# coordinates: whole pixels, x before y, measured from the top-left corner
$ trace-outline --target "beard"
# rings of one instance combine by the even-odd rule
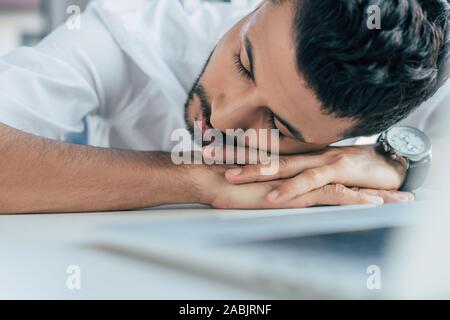
[[[184,106],[184,118],[187,128],[193,139],[194,139],[194,130],[195,132],[194,124],[189,117],[189,112],[192,108],[195,97],[197,97],[200,102],[200,112],[203,112],[207,126],[210,128],[213,128],[210,122],[211,114],[211,105],[209,102],[208,94],[204,88],[200,83],[200,80],[205,72],[207,68],[211,58],[214,52],[214,49],[210,54],[203,67],[199,75],[189,91],[187,99]],[[201,145],[202,145],[201,141],[196,141]]]
[[[194,129],[195,131],[194,125],[189,118],[189,111],[192,106],[195,97],[199,98],[200,104],[200,112],[204,113],[206,123],[209,128],[213,128],[210,122],[211,114],[211,106],[208,101],[208,97],[202,85],[196,82],[191,89],[188,95],[188,98],[185,104],[184,111],[185,109],[185,117],[184,115],[186,126],[192,137],[194,136]]]
[[[189,117],[189,113],[193,105],[194,99],[198,98],[200,105],[200,111],[198,111],[203,113],[207,128],[214,130],[216,134],[220,134],[222,137],[222,141],[228,143],[231,141],[233,145],[236,145],[236,141],[228,139],[226,139],[226,134],[219,130],[215,129],[212,125],[210,121],[211,117],[211,106],[210,99],[205,89],[201,83],[200,85],[200,81],[208,66],[212,56],[215,50],[215,47],[210,54],[203,67],[199,75],[189,91],[188,96],[184,106],[184,118],[186,127],[190,134],[193,141],[194,141],[199,145],[203,147],[211,144],[215,142],[214,136],[211,141],[203,141],[203,135],[195,135],[195,130],[200,130],[197,128],[195,128],[194,123]],[[197,137],[200,140],[196,140]]]

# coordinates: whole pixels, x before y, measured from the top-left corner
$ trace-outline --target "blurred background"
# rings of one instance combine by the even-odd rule
[[[67,13],[68,8],[73,5],[79,6],[81,10],[85,9],[89,2],[95,0],[0,0],[0,57],[21,46],[31,46],[35,45],[53,30],[67,21],[68,17],[74,12]],[[253,3],[260,0],[156,0],[159,1],[179,1],[189,10],[193,8],[201,2],[230,2],[234,5],[241,6],[251,2]],[[74,133],[66,138],[70,143],[87,144],[87,127],[85,122],[85,130],[81,133]],[[104,0],[107,1],[125,1],[123,0]],[[146,2],[150,0],[133,0]]]
[[[33,45],[38,42],[56,27],[65,22],[68,16],[67,9],[70,5],[77,5],[81,8],[84,9],[90,0],[0,0],[0,56],[3,55],[17,47],[23,45]],[[185,6],[191,6],[201,1],[199,0],[180,0]],[[231,2],[237,5],[245,4],[248,0],[222,0],[224,2]],[[207,0],[212,2],[221,0]]]

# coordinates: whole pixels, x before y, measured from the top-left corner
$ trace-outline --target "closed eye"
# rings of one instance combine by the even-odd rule
[[[286,135],[282,133],[280,129],[276,126],[275,121],[276,118],[273,112],[269,111],[268,112],[268,119],[269,129],[277,130],[279,132],[279,136],[281,140],[282,139],[286,137]]]
[[[235,66],[237,71],[243,76],[248,80],[253,80],[253,77],[250,71],[246,69],[241,60],[240,55],[241,54],[235,54],[233,57]]]

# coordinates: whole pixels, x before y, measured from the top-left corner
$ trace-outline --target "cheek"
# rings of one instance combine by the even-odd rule
[[[212,95],[213,93],[226,92],[229,86],[237,81],[235,69],[233,63],[233,51],[226,47],[226,44],[221,44],[223,45],[218,46],[213,54],[202,78],[202,84],[205,88],[209,88],[209,94]]]

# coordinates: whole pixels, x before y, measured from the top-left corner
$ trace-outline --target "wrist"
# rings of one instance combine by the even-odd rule
[[[148,190],[151,194],[150,198],[157,199],[157,203],[151,205],[179,204],[196,203],[210,205],[217,197],[227,183],[225,177],[226,166],[220,165],[192,164],[175,164],[172,160],[171,155],[167,153],[155,152],[148,153],[148,161],[151,168],[156,170],[147,170],[148,173],[147,178],[149,186],[154,185],[157,178],[156,189]],[[158,176],[153,175],[156,171]]]
[[[203,164],[199,165],[189,165],[184,168],[189,172],[189,178],[191,187],[191,191],[195,193],[196,202],[202,204],[211,205],[221,192],[222,192],[224,187],[227,183],[225,176],[226,167],[218,165],[210,165]]]
[[[374,145],[373,147],[376,153],[383,158],[386,164],[387,165],[394,169],[394,170],[397,175],[398,179],[397,178],[396,188],[394,188],[398,190],[403,184],[406,178],[408,170],[408,162],[407,160],[403,158],[399,158],[393,159],[393,158],[390,153],[388,153],[384,150],[382,145],[378,143],[378,144]]]
[[[122,181],[129,181],[126,187],[129,191],[129,204],[125,204],[124,208],[133,208],[150,207],[162,205],[197,203],[198,195],[190,177],[190,170],[184,165],[177,165],[172,161],[170,153],[150,151],[151,152],[135,152],[131,153],[132,165],[122,166],[126,172],[122,174]]]
[[[199,167],[203,167],[203,165],[199,165],[175,164],[172,160],[171,155],[167,153],[158,153],[156,161],[153,159],[150,161],[153,166],[156,162],[159,168],[160,190],[164,191],[163,202],[162,204],[177,204],[204,203],[201,186],[201,171]]]

